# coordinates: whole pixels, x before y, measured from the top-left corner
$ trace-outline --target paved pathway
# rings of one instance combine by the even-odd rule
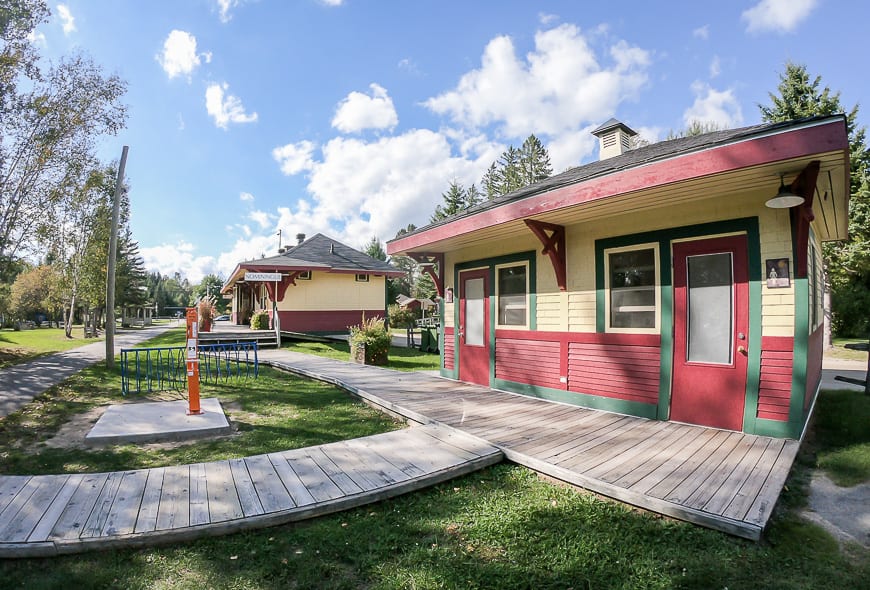
[[[92,365],[105,359],[105,341],[101,340],[66,351],[43,356],[27,362],[0,370],[0,417],[10,414],[31,401],[38,395],[88,366]],[[115,351],[117,355],[122,347],[129,347],[144,340],[152,338],[169,329],[172,326],[153,326],[149,328],[119,331],[115,336]]]

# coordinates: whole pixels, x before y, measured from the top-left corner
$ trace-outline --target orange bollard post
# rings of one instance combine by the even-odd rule
[[[201,410],[200,403],[199,374],[198,343],[198,324],[197,309],[188,307],[186,316],[187,322],[186,368],[187,369],[188,397],[189,405],[187,415],[197,415],[205,413]]]

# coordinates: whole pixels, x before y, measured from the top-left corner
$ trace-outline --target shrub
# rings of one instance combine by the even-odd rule
[[[386,365],[388,361],[388,356],[392,338],[386,328],[385,321],[381,318],[371,318],[367,320],[363,317],[362,324],[349,327],[350,333],[351,359],[362,364]]]
[[[197,307],[199,322],[199,329],[203,332],[205,327],[209,327],[211,326],[216,315],[213,301],[209,299],[203,299],[198,302]]]
[[[396,304],[388,306],[388,314],[390,325],[396,328],[409,328],[413,327],[417,314],[412,310],[405,308],[403,308]]]
[[[269,325],[269,317],[268,312],[264,311],[258,311],[253,314],[251,318],[250,326],[252,330],[263,330],[268,329]]]

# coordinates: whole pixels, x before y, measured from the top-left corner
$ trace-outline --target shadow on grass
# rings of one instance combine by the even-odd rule
[[[834,391],[825,390],[820,393],[816,406],[814,419],[819,467],[823,468],[834,482],[841,486],[850,486],[870,480],[870,410],[870,398],[859,391],[838,390]]]

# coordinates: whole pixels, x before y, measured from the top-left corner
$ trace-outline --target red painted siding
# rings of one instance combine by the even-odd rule
[[[608,335],[610,342],[570,342],[568,352],[568,390],[573,391],[627,400],[654,404],[658,403],[660,368],[660,345],[651,346],[638,343],[631,335]]]
[[[563,386],[559,379],[560,375],[560,341],[535,341],[526,339],[504,338],[496,340],[496,364],[495,377],[499,379],[544,387],[561,389]]]
[[[384,317],[384,310],[353,310],[331,311],[281,311],[279,313],[282,331],[297,332],[321,332],[348,333],[348,326],[361,324],[363,313],[366,319],[374,317]]]
[[[824,340],[823,342],[824,332],[823,326],[819,326],[816,331],[809,336],[808,345],[806,388],[804,404],[804,409],[807,409],[811,403],[814,395],[821,379],[822,363]]]
[[[660,367],[660,338],[656,335],[639,335],[513,331],[499,330],[496,335],[496,377],[504,380],[612,398],[651,403],[658,403]]]
[[[790,337],[762,337],[762,344],[759,395],[757,418],[781,421],[788,421],[792,381],[794,340]]]
[[[453,370],[455,365],[455,355],[454,328],[450,327],[444,327],[443,357],[443,367],[448,370]]]

